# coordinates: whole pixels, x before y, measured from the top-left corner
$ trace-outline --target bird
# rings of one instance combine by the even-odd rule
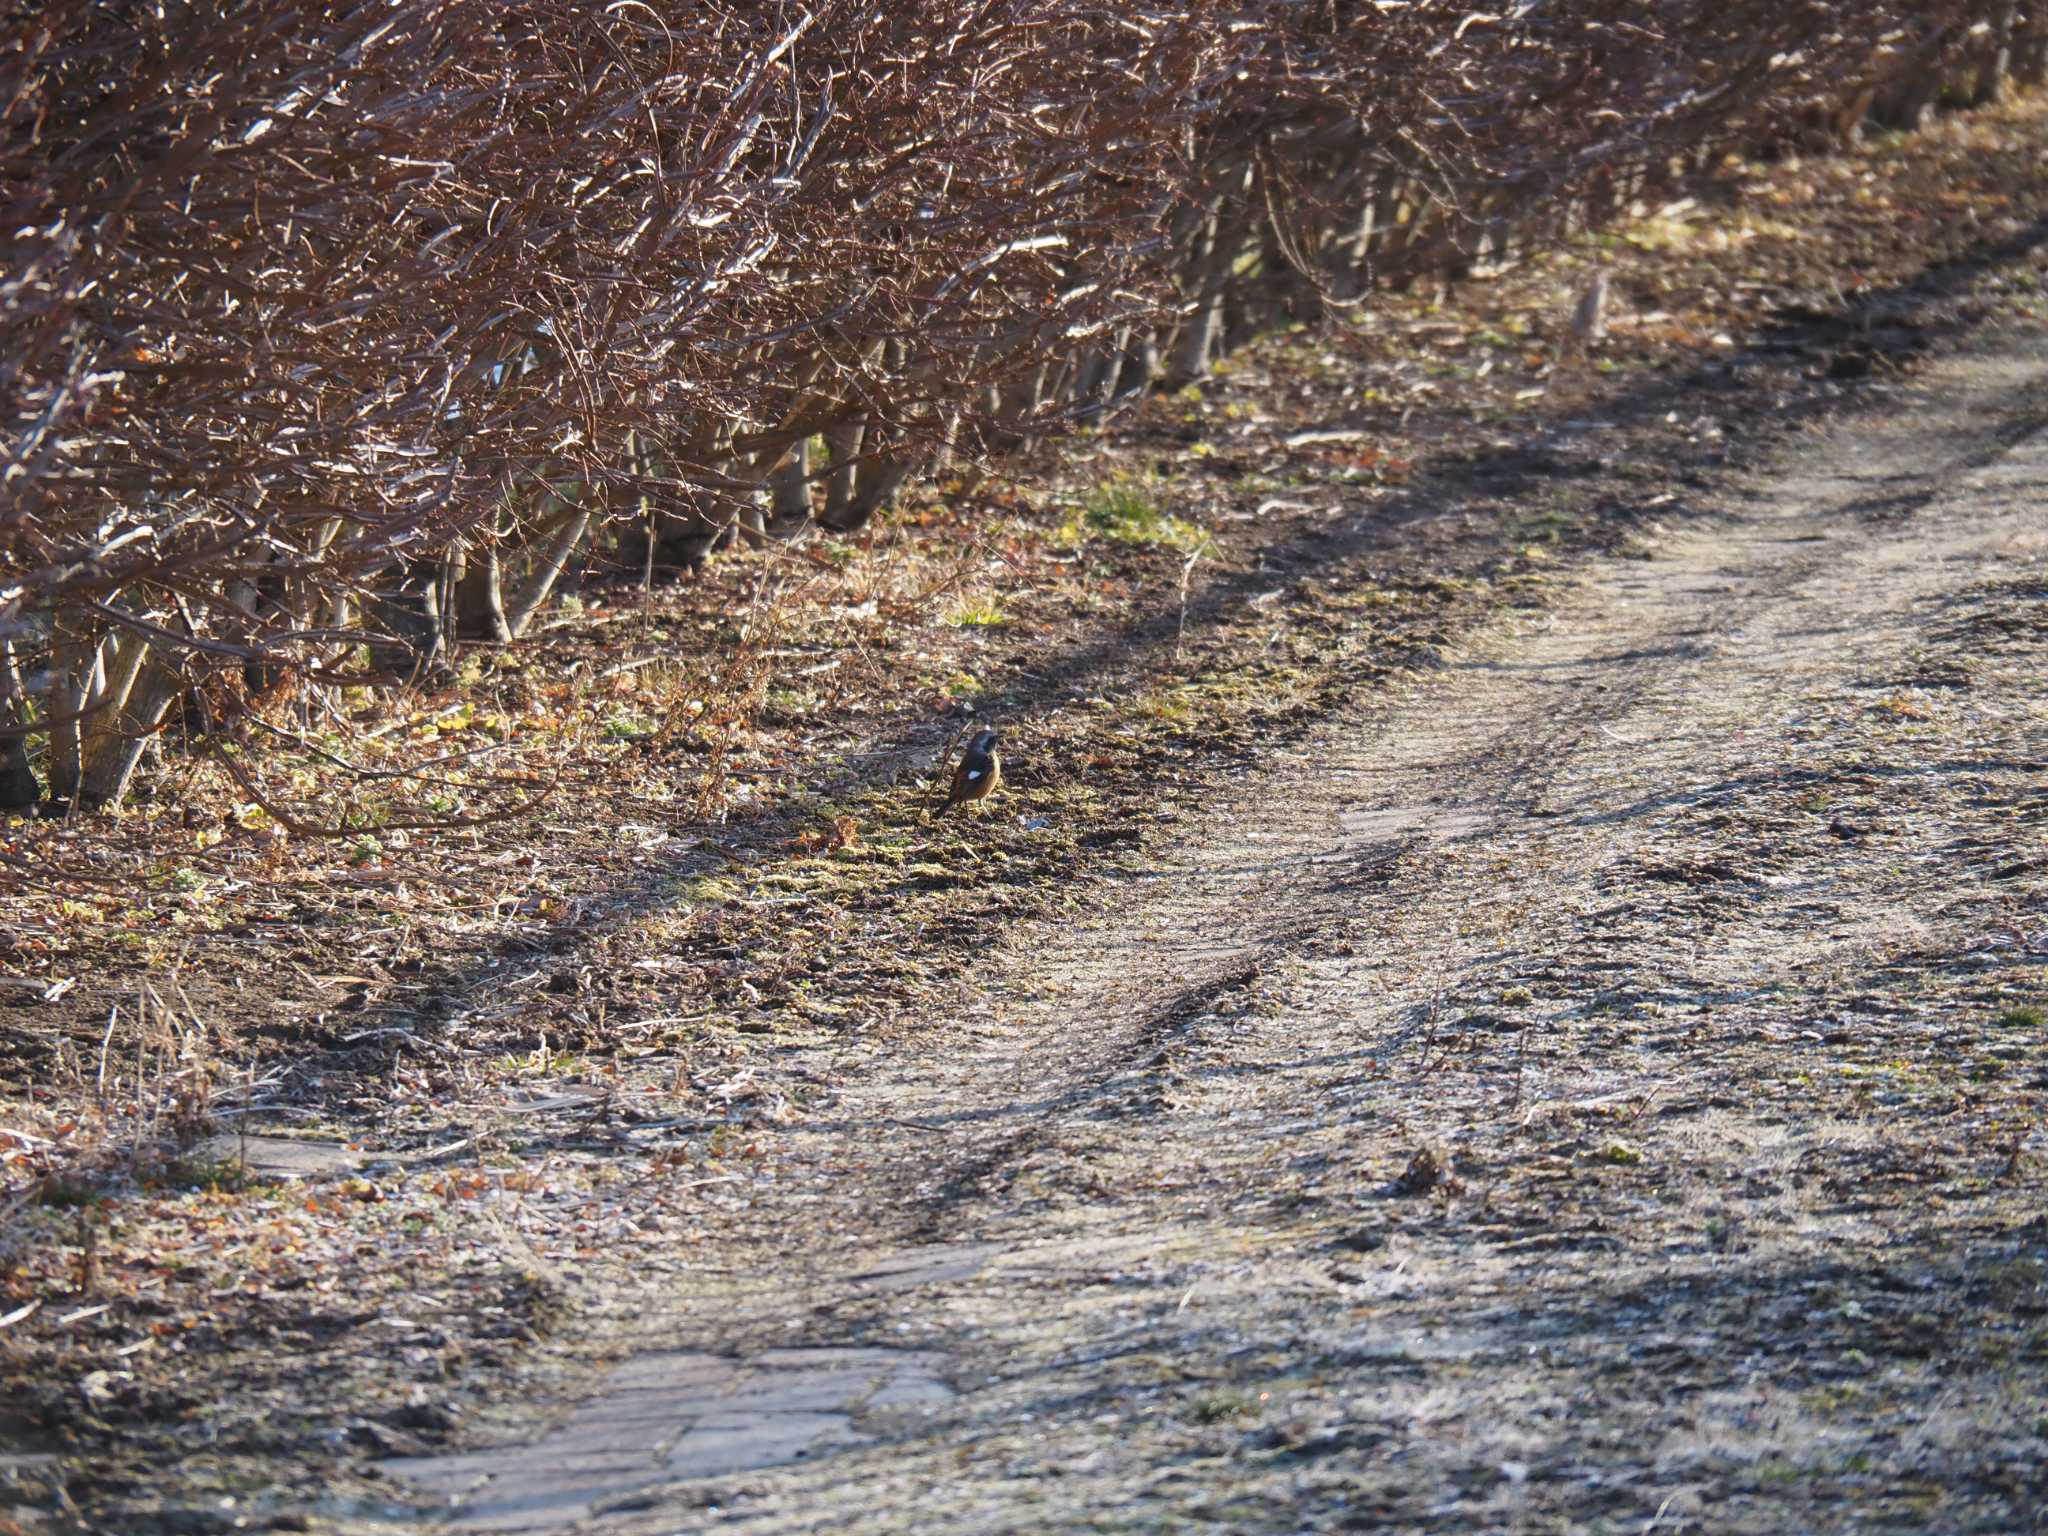
[[[1610,274],[1606,268],[1599,268],[1580,297],[1570,322],[1570,332],[1582,355],[1588,354],[1595,345],[1605,340],[1607,335]]]
[[[983,728],[974,738],[964,752],[954,774],[946,803],[940,814],[963,802],[983,800],[993,793],[1001,781],[1001,762],[996,750],[998,735],[994,729]]]

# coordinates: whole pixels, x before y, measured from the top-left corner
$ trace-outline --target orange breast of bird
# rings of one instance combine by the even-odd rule
[[[1001,779],[1000,761],[991,755],[984,761],[977,762],[972,758],[962,762],[956,770],[949,794],[948,805],[985,798],[995,790]]]

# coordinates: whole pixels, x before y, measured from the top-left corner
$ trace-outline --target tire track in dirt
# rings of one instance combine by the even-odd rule
[[[1219,840],[1144,878],[1136,911],[1113,914],[1096,932],[1069,936],[1057,993],[1037,1006],[1055,1019],[1039,1033],[1009,1036],[955,1073],[926,1074],[902,1117],[926,1124],[966,1102],[1000,1103],[985,1087],[1009,1060],[1036,1060],[1057,1052],[1070,1086],[1060,1099],[1064,1118],[1142,1101],[1141,1081],[1188,1023],[1208,1015],[1219,1001],[1339,936],[1355,920],[1352,883],[1369,877],[1385,884],[1443,843],[1482,839],[1537,807],[1576,745],[1624,718],[1679,667],[1711,655],[1709,641],[1737,622],[1724,582],[1711,578],[1683,604],[1644,602],[1653,623],[1594,625],[1583,601],[1544,622],[1541,633],[1569,637],[1543,665],[1568,674],[1597,667],[1598,690],[1562,680],[1531,688],[1523,676],[1476,701],[1453,690],[1420,719],[1405,717],[1386,731],[1312,743],[1311,755],[1267,775],[1246,801],[1211,819]],[[947,1238],[956,1207],[984,1194],[999,1169],[1044,1144],[1052,1128],[1042,1119],[980,1155],[929,1202],[910,1239],[931,1242]],[[1825,543],[1762,562],[1745,597],[1764,604],[1812,579],[1837,553]],[[1474,641],[1470,659],[1449,664],[1450,676],[1505,675],[1495,639]],[[1062,1043],[1078,1019],[1091,1026],[1082,1055]],[[1713,535],[1705,570],[1723,566],[1721,535]],[[1612,591],[1623,596],[1638,582],[1625,566]],[[1507,655],[1529,645],[1528,635],[1509,634]],[[1453,795],[1424,787],[1431,781],[1456,788]]]
[[[1896,958],[1901,933],[1958,944],[1965,893],[1947,848],[1785,822],[1788,795],[1936,745],[1876,736],[1861,693],[1908,668],[1939,604],[1960,601],[2000,559],[2038,561],[2047,370],[2020,347],[1945,363],[1909,407],[1819,441],[1752,485],[1744,514],[1673,537],[1648,560],[1604,562],[1541,620],[1509,619],[1460,643],[1435,671],[1267,768],[1206,819],[1171,864],[1110,892],[1093,923],[1031,926],[996,950],[941,1046],[875,1063],[838,1113],[795,1128],[772,1207],[789,1223],[782,1254],[679,1285],[670,1311],[621,1336],[625,1374],[522,1446],[394,1469],[452,1500],[454,1528],[479,1531],[833,1531],[1387,1527],[1502,1531],[1600,1519],[1719,1530],[1828,1529],[1863,1518],[1855,1462],[1953,1490],[1965,1477],[1944,1412],[1989,1413],[1981,1371],[1944,1372],[1891,1340],[1926,1330],[1905,1302],[1941,1271],[1942,1217],[1847,1213],[1811,1191],[1855,1176],[1841,1157],[1912,1158],[1829,1084],[1785,1075],[1830,956]],[[2048,741],[2010,674],[1985,672],[1981,754],[1927,769],[2003,792]],[[1886,1360],[1896,1401],[1851,1413],[1786,1388],[1799,1349]],[[1969,1464],[1968,1521],[1998,1520],[2003,1430]],[[1816,1295],[1850,1295],[1859,1325],[1848,1346],[1810,1320]],[[1994,1192],[1966,1230],[2009,1246],[2010,1202]],[[1944,1469],[1884,1427],[1895,1420],[1951,1454]],[[1842,1467],[1805,1458],[1832,1434],[1847,1444]],[[854,1241],[809,1241],[826,1209]],[[862,1143],[857,1178],[834,1161]],[[663,1351],[690,1369],[664,1384]]]

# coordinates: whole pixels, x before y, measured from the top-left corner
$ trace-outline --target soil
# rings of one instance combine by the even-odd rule
[[[2048,641],[2048,368],[2039,113],[2022,109],[1835,167],[1758,170],[1758,185],[1897,174],[1910,192],[1972,173],[1978,223],[1889,246],[1890,274],[1820,311],[1780,287],[1744,346],[1636,325],[1626,372],[1570,374],[1475,336],[1534,305],[1535,274],[1507,275],[1450,321],[1389,319],[1516,360],[1460,382],[1457,425],[1422,392],[1399,440],[1356,401],[1433,375],[1384,335],[1299,337],[1041,469],[1053,486],[1190,459],[1169,504],[1210,539],[1072,542],[1056,501],[971,530],[907,521],[892,583],[856,562],[800,597],[756,566],[759,630],[729,654],[867,658],[871,676],[828,699],[729,668],[627,696],[599,677],[618,637],[732,623],[716,604],[585,609],[591,693],[667,720],[582,757],[549,840],[507,829],[350,852],[259,886],[279,855],[226,808],[200,886],[42,927],[25,976],[82,975],[11,1031],[23,1111],[8,1287],[12,1516],[23,1530],[1550,1530],[2032,1530],[2048,1497],[2048,1214],[2040,1195],[2048,1066],[2048,725],[2038,685]],[[1006,726],[1006,794],[933,821],[928,773],[974,717]],[[752,772],[754,813],[692,817]],[[1507,415],[1528,378],[1551,392],[1538,417]],[[131,857],[165,857],[146,814]],[[697,731],[731,699],[748,724]]]
[[[1447,646],[1435,671],[1323,727],[1216,798],[1163,862],[1113,883],[1097,913],[1029,924],[998,937],[940,1027],[859,1065],[794,1051],[782,1067],[815,1083],[738,1189],[696,1195],[715,1232],[665,1279],[649,1313],[605,1331],[625,1360],[578,1398],[495,1425],[500,1451],[392,1464],[399,1486],[444,1492],[467,1530],[1056,1530],[2035,1529],[2048,1502],[2048,1237],[2039,1118],[2048,1084],[2048,721],[2039,687],[2048,626],[2048,357],[2037,336],[2004,338],[1934,367],[1894,408],[1815,438],[1737,488],[1736,509],[1589,569],[1542,617],[1489,623]]]

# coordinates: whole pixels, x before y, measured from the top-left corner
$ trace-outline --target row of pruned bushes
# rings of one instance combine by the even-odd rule
[[[574,565],[599,557],[644,574],[701,560],[719,541],[861,527],[913,476],[1084,420],[1158,381],[1189,381],[1245,336],[1481,260],[1500,261],[1603,220],[1730,146],[1842,136],[1870,116],[1908,125],[1946,96],[1972,101],[2043,72],[2044,13],[2008,0],[1519,0],[1490,11],[1352,0],[896,0],[629,0],[412,0],[182,7],[48,0],[0,42],[0,172],[9,254],[0,271],[0,803],[104,803],[126,792],[144,741],[168,719],[225,738],[254,702],[321,687],[412,679],[464,637],[516,638]]]

